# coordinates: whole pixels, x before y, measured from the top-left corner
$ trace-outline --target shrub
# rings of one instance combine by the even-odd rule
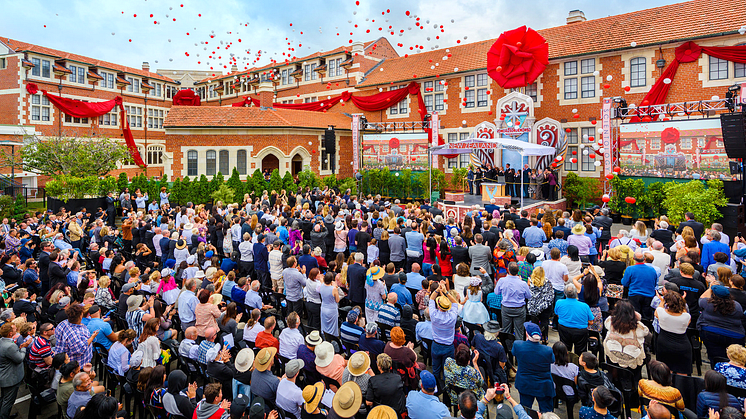
[[[235,197],[235,191],[226,184],[221,184],[219,188],[210,195],[212,199],[215,204],[219,201],[223,203],[232,203]]]
[[[696,220],[708,226],[723,216],[718,209],[727,205],[728,201],[723,190],[723,182],[719,180],[710,180],[706,182],[698,180],[693,180],[685,183],[680,183],[670,182],[666,183],[664,188],[666,195],[662,205],[667,209],[667,214],[672,223],[677,224],[683,221],[685,212],[692,212]]]

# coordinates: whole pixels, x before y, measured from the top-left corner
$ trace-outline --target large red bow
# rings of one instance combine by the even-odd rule
[[[548,45],[545,39],[533,29],[523,26],[516,29],[502,33],[487,53],[487,66],[489,76],[504,88],[514,88],[527,86],[535,81],[548,64]]]
[[[661,135],[661,139],[663,143],[668,144],[674,144],[679,142],[680,138],[680,133],[678,129],[672,127],[668,127],[662,131]]]

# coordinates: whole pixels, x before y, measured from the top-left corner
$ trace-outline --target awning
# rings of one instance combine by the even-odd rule
[[[432,148],[432,154],[438,155],[466,154],[476,149],[504,149],[514,151],[519,153],[523,156],[546,156],[556,154],[557,150],[553,147],[545,146],[521,141],[507,138],[489,139],[470,138],[446,144],[442,146],[437,146]]]

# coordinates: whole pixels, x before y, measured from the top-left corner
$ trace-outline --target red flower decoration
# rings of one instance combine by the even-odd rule
[[[398,138],[394,137],[389,140],[389,148],[392,149],[396,149],[399,147],[400,143]]]
[[[516,29],[502,33],[487,53],[487,64],[489,76],[504,88],[514,88],[527,86],[535,81],[548,64],[548,45],[545,39],[533,29],[523,26]]]
[[[662,131],[661,136],[661,140],[666,144],[671,144],[678,143],[680,139],[680,133],[677,129],[672,127],[668,127]]]

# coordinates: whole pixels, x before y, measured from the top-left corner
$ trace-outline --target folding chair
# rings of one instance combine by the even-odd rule
[[[567,419],[573,419],[573,412],[574,406],[579,400],[578,389],[574,381],[552,373],[552,378],[555,385],[556,396],[554,400],[554,404],[555,410],[558,406],[558,402],[561,400],[565,402],[565,404]],[[565,392],[564,386],[569,386],[572,390],[574,394],[570,395]]]

